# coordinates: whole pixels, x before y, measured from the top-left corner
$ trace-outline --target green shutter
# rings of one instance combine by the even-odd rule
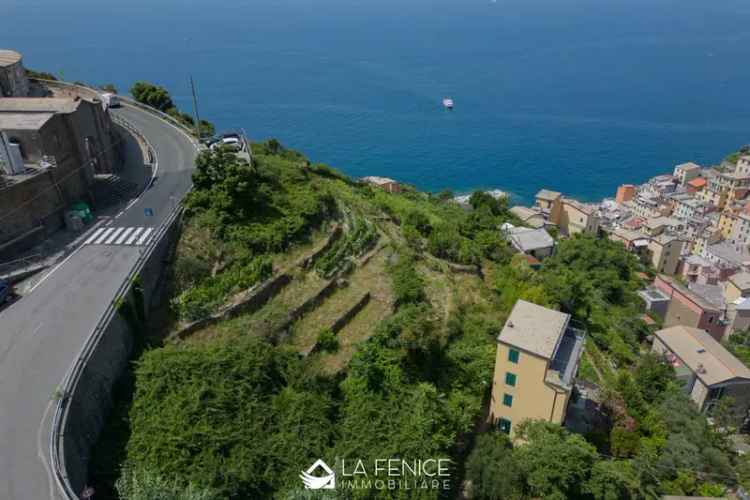
[[[516,384],[516,375],[510,372],[506,372],[505,381],[506,385],[513,386],[517,385]]]
[[[510,348],[508,356],[508,360],[513,363],[518,363],[519,359],[519,351]]]
[[[511,407],[512,405],[513,400],[513,396],[509,394],[504,394],[503,397],[503,404],[506,406]]]
[[[499,429],[503,432],[507,434],[509,434],[511,430],[511,421],[507,419],[503,418],[500,418],[498,423]]]

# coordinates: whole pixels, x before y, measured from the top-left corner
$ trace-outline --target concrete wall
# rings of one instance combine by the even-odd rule
[[[128,324],[121,314],[115,313],[103,328],[102,333],[72,393],[68,395],[68,410],[63,423],[62,453],[64,462],[62,464],[74,491],[82,491],[87,482],[91,449],[97,441],[113,405],[113,389],[117,381],[129,364],[135,337]],[[158,303],[160,297],[155,293],[164,275],[163,270],[167,266],[179,233],[179,218],[176,218],[161,240],[157,243],[143,265],[139,274],[143,287],[144,303],[148,305]],[[132,288],[128,293],[126,300],[133,300]]]

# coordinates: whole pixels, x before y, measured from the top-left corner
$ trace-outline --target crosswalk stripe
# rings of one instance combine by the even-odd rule
[[[147,228],[146,230],[138,241],[137,245],[144,245],[148,239],[148,238],[153,230],[153,228]]]
[[[114,231],[114,228],[107,228],[102,234],[94,243],[95,244],[100,244],[108,237],[110,233]]]
[[[105,242],[106,245],[112,244],[121,232],[125,229],[124,227],[120,227],[115,230]]]
[[[115,242],[116,245],[119,245],[123,243],[128,236],[135,228],[131,227],[130,227],[125,229],[125,230]]]
[[[133,233],[130,238],[126,241],[126,245],[130,245],[134,243],[144,228],[142,227],[138,227]]]
[[[84,243],[84,245],[91,244],[104,230],[104,228],[99,227]]]

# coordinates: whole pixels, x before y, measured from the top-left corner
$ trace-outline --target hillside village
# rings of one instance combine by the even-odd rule
[[[705,206],[693,177],[663,176],[640,187],[622,187],[617,197],[598,206],[582,203],[542,189],[533,207],[508,207],[503,196],[478,192],[457,201],[452,193],[428,194],[386,178],[351,179],[273,141],[254,144],[251,163],[221,148],[200,154],[170,277],[169,304],[147,324],[132,323],[145,341],[111,423],[95,452],[94,484],[109,497],[134,499],[144,476],[169,492],[196,483],[208,498],[290,497],[301,488],[297,473],[320,456],[445,455],[459,465],[450,491],[425,491],[401,498],[499,498],[497,488],[512,488],[511,498],[654,498],[661,494],[731,495],[748,487],[746,418],[750,401],[750,372],[726,341],[745,338],[744,307],[750,284],[741,264],[732,273],[717,263],[698,273],[687,264],[710,253],[717,243],[691,244],[687,228],[697,223],[672,206],[688,197]],[[631,206],[659,187],[661,213],[634,215]],[[254,462],[268,462],[283,474],[250,475]],[[393,491],[357,491],[353,498],[392,498]],[[703,213],[708,220],[719,220],[724,213],[717,208]],[[568,475],[566,481],[533,482],[549,475]],[[741,157],[737,169],[748,170],[748,157]],[[576,455],[564,464],[558,453]],[[735,207],[741,192],[731,194]]]

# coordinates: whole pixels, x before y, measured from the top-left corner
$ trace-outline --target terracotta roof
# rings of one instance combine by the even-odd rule
[[[669,350],[673,353],[708,386],[725,382],[734,379],[744,379],[750,382],[750,368],[747,367],[704,330],[683,326],[675,326],[655,332],[655,336],[665,344]]]
[[[706,179],[699,177],[688,182],[689,185],[695,188],[697,188],[704,187],[707,183]]]

